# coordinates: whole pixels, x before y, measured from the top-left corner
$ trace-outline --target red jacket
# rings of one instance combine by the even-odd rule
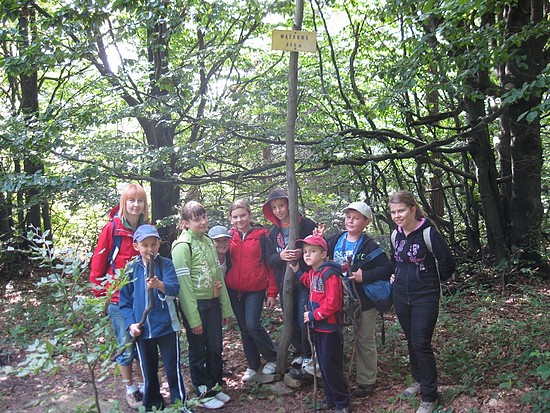
[[[273,268],[269,267],[265,259],[265,247],[268,233],[267,229],[260,226],[254,226],[246,235],[243,240],[239,231],[234,228],[232,230],[232,238],[230,241],[230,258],[231,266],[225,278],[226,287],[241,292],[261,291],[267,289],[267,297],[277,297],[278,289],[275,281]]]
[[[312,322],[314,330],[320,332],[331,332],[338,331],[341,327],[343,295],[341,275],[341,266],[333,261],[326,261],[316,269],[311,269],[307,272],[303,273],[299,272],[296,274],[304,286],[310,290],[308,303],[309,317]]]
[[[105,280],[105,274],[116,275],[112,265],[108,265],[109,256],[114,246],[114,236],[120,236],[122,237],[119,251],[114,261],[114,269],[116,270],[125,268],[127,262],[138,254],[133,245],[133,230],[123,226],[121,219],[118,214],[119,210],[118,205],[110,211],[109,217],[109,221],[103,228],[99,236],[98,242],[91,260],[91,265],[90,280],[93,285],[92,289],[96,297],[105,296],[111,283],[107,282],[102,285]],[[119,292],[117,289],[111,297],[111,302],[119,303]]]

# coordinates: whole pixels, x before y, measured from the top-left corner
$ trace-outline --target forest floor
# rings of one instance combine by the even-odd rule
[[[493,288],[481,294],[474,290],[462,292],[459,299],[445,300],[434,342],[440,377],[440,403],[438,411],[447,413],[550,412],[548,383],[550,352],[548,317],[550,294],[548,282],[538,282],[528,289],[527,299],[524,289],[506,289]],[[93,407],[94,397],[91,375],[83,363],[72,364],[70,359],[57,361],[62,366],[56,373],[39,371],[24,377],[5,373],[7,367],[15,367],[28,355],[24,346],[14,345],[15,330],[24,331],[26,343],[43,338],[47,331],[22,329],[30,315],[22,310],[17,317],[13,311],[20,301],[36,296],[32,276],[22,282],[1,285],[2,298],[0,305],[0,412],[11,413],[65,413],[98,411]],[[224,328],[224,355],[227,387],[223,390],[233,398],[221,411],[255,413],[264,412],[283,413],[288,412],[299,413],[312,412],[313,386],[307,383],[296,389],[287,388],[281,381],[277,384],[243,383],[241,377],[246,367],[239,334],[234,323]],[[416,398],[406,398],[399,395],[410,379],[404,339],[394,314],[385,314],[386,342],[378,346],[378,380],[375,392],[370,398],[352,399],[354,413],[414,412],[420,401]],[[97,385],[101,412],[133,412],[125,402],[121,385],[113,365],[109,373]],[[266,310],[264,314],[265,325],[274,337],[279,337],[282,327],[280,310]],[[347,373],[351,351],[346,344],[345,367]],[[353,371],[349,381],[351,391],[356,385]],[[322,400],[322,384],[317,390],[317,401]],[[186,363],[183,367],[190,388],[188,368]],[[163,394],[168,397],[167,386],[163,384]],[[526,339],[520,338],[520,334],[531,334]],[[346,336],[348,343],[351,339],[349,332]],[[195,407],[196,412],[206,410]]]

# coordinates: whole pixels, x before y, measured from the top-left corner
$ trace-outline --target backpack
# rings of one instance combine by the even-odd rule
[[[355,283],[352,282],[340,272],[332,272],[328,274],[326,272],[330,267],[324,267],[320,275],[324,283],[328,277],[333,274],[337,275],[340,279],[342,284],[343,297],[342,310],[342,324],[345,326],[352,326],[357,329],[361,320],[362,309],[361,308],[361,304],[356,291],[355,291]]]
[[[382,313],[389,311],[393,305],[392,290],[390,280],[378,280],[371,283],[363,283],[363,288],[366,295],[372,302],[377,310]],[[356,271],[366,263],[373,260],[385,252],[379,247],[372,251],[362,260],[353,264],[351,267],[352,272]]]

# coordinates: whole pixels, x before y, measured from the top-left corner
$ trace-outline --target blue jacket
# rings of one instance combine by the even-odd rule
[[[158,337],[181,330],[174,301],[178,294],[180,289],[173,263],[170,259],[156,255],[155,260],[155,274],[165,285],[165,294],[155,289],[153,291],[155,304],[147,317],[139,339],[148,339]],[[125,273],[130,281],[121,288],[120,293],[119,309],[124,319],[126,330],[132,324],[140,322],[145,309],[149,306],[149,294],[146,284],[148,271],[140,255],[128,263]]]
[[[427,295],[440,295],[440,282],[436,265],[437,260],[441,280],[446,280],[451,276],[455,269],[456,264],[451,251],[441,233],[433,227],[430,231],[433,255],[424,242],[423,233],[424,228],[434,225],[426,218],[422,225],[406,236],[400,227],[397,231],[395,242],[396,248],[392,247],[392,260],[395,265],[395,280],[392,287],[394,296],[405,296],[409,298]]]

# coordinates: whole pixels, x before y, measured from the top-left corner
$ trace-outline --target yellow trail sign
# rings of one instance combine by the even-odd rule
[[[272,33],[272,50],[281,50],[299,52],[316,52],[316,32],[299,31],[289,30],[274,30]]]

